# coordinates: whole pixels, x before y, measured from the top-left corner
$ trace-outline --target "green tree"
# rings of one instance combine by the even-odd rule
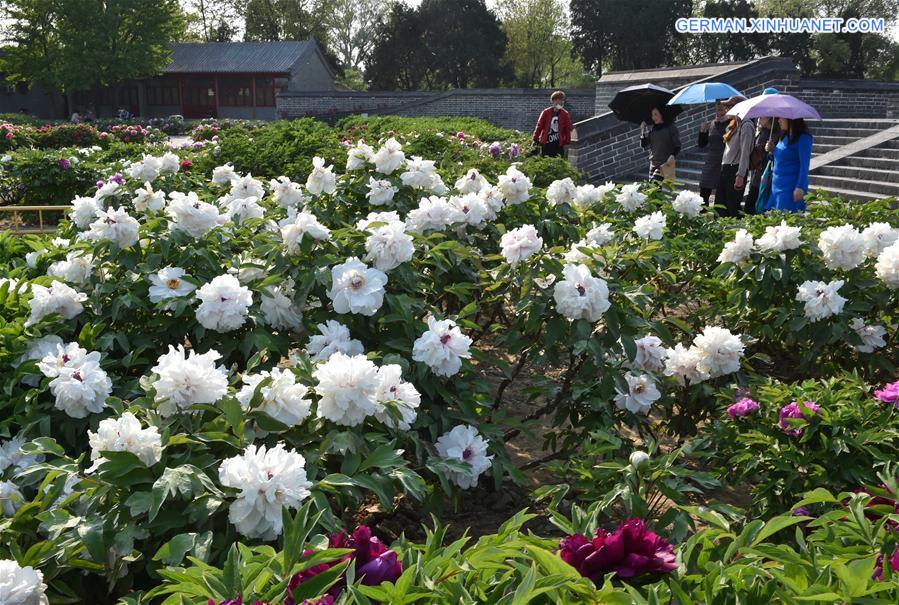
[[[680,34],[686,54],[681,62],[685,64],[696,63],[713,63],[745,61],[769,54],[771,49],[771,37],[766,34],[756,33],[750,34],[741,33],[695,34]],[[710,0],[694,6],[695,16],[710,18],[735,18],[750,19],[759,17],[758,9],[751,0]]]
[[[508,75],[503,62],[506,46],[506,37],[495,14],[490,11],[483,0],[424,0],[416,10],[398,5],[394,7],[378,39],[366,77],[374,88],[416,88],[423,86],[436,89],[497,86]]]
[[[140,79],[159,74],[171,58],[170,44],[182,37],[185,24],[178,0],[155,0],[151,2],[136,0],[8,0],[4,5],[8,36],[13,43],[8,49],[3,66],[11,79],[36,84],[44,88],[67,91],[94,90],[96,106],[101,87],[115,87],[127,80]]]
[[[679,38],[674,26],[675,20],[692,14],[692,0],[631,0],[625,3],[618,0],[571,0],[570,7],[573,45],[587,67],[600,74],[602,70],[624,70],[650,68],[673,64],[677,55],[678,45],[684,41]]]
[[[368,60],[377,40],[377,32],[384,26],[394,0],[329,0],[327,10],[322,10],[324,27],[327,31],[331,46],[338,59],[346,69],[360,70]]]
[[[238,33],[238,25],[241,18],[241,12],[236,0],[190,0],[182,2],[185,12],[187,27],[185,40],[199,42],[228,42],[235,38]]]
[[[574,55],[570,38],[570,23],[565,2],[561,0],[499,0],[495,7],[508,41],[505,58],[506,62],[513,71],[515,84],[526,88],[567,86],[585,81],[583,65],[578,57]],[[592,81],[592,75],[586,79]]]

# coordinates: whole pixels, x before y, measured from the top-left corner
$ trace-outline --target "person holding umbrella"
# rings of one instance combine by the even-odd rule
[[[645,121],[641,122],[640,144],[645,149],[649,149],[650,157],[649,178],[652,180],[675,179],[675,159],[681,148],[678,129],[672,120],[668,121],[659,107],[653,107],[650,114],[652,125],[648,127]]]
[[[813,139],[804,121],[806,119],[821,119],[820,115],[814,108],[792,96],[783,94],[766,94],[741,102],[728,112],[729,116],[739,117],[745,120],[754,117],[777,116],[779,126],[783,135],[776,145],[771,140],[765,147],[773,153],[773,175],[770,195],[764,207],[765,210],[775,209],[792,212],[805,211],[804,198],[808,191],[808,177],[813,143]]]
[[[769,152],[773,152],[773,174],[771,195],[765,208],[791,212],[805,211],[806,207],[804,198],[808,191],[808,177],[813,144],[813,138],[803,118],[790,119],[786,118],[777,118],[781,132],[785,133],[779,142],[769,141],[766,148]]]
[[[731,110],[727,115],[732,116],[724,135],[725,147],[718,187],[716,193],[716,208],[721,216],[737,217],[740,213],[745,192],[746,179],[749,169],[749,162],[755,135],[755,124],[749,119],[744,119],[734,115]],[[741,96],[733,96],[724,103],[728,108],[732,108],[746,99]]]
[[[725,148],[724,135],[728,121],[725,115],[728,108],[724,103],[726,99],[719,99],[715,105],[715,117],[711,120],[700,124],[697,145],[706,149],[706,155],[699,181],[700,194],[705,204],[709,203],[712,192],[716,190],[719,183],[722,160]]]
[[[775,120],[770,117],[760,117],[758,122],[753,147],[750,158],[750,169],[749,190],[744,202],[744,214],[757,214],[758,199],[761,188],[761,181],[770,160],[770,154],[766,147],[767,143],[772,140],[776,144],[780,137],[780,131]],[[776,88],[768,87],[763,90],[762,95],[775,94],[780,93]],[[770,192],[770,173],[767,184]]]

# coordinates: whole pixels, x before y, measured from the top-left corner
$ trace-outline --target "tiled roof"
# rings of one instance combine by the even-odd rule
[[[315,43],[311,40],[301,41],[248,42],[196,43],[181,43],[173,44],[173,61],[164,69],[164,73],[281,73],[289,71],[302,55],[314,47]]]

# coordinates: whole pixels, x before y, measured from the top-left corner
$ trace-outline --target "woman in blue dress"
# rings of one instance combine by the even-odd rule
[[[769,152],[773,150],[773,173],[771,194],[765,208],[767,210],[778,210],[792,212],[800,212],[806,209],[804,198],[808,192],[808,177],[813,143],[813,139],[803,119],[794,119],[778,118],[780,129],[784,134],[777,144],[769,142],[767,148]]]

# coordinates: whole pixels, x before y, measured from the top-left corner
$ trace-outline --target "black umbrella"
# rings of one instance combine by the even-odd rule
[[[618,92],[608,105],[619,120],[639,124],[644,121],[651,124],[651,112],[653,108],[658,108],[662,113],[666,121],[670,121],[684,109],[678,105],[667,105],[668,101],[675,95],[674,91],[649,83],[625,88]]]

